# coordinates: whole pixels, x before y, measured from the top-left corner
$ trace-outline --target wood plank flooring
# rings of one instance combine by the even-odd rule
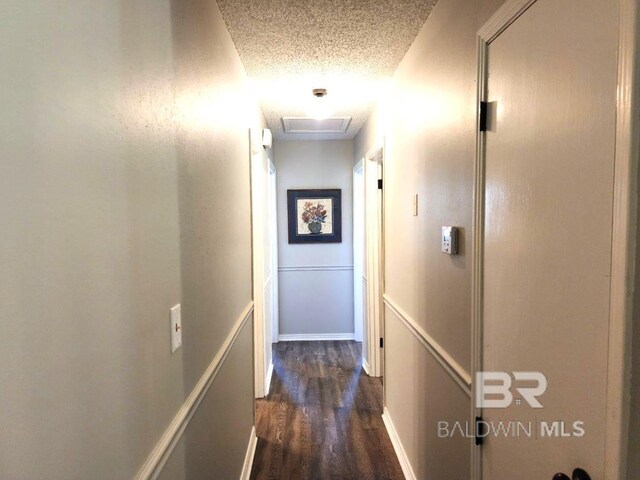
[[[270,396],[257,401],[256,424],[259,438],[251,476],[251,480],[313,480],[320,479],[369,480],[388,480],[405,479],[382,420],[382,386],[379,379],[368,377],[361,368],[360,344],[352,341],[330,341],[326,342],[282,342],[274,345],[274,370]]]

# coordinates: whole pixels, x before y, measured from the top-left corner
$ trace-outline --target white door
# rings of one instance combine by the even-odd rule
[[[277,237],[275,223],[275,169],[262,147],[260,130],[252,130],[251,139],[252,154],[251,159],[252,230],[252,254],[254,313],[254,342],[255,382],[254,389],[256,398],[261,398],[268,394],[271,375],[273,370],[272,359],[272,341],[277,332],[273,331],[278,322],[277,315],[278,304],[277,299]]]
[[[379,187],[383,157],[383,152],[382,148],[376,148],[366,156],[364,165],[365,183],[365,216],[366,284],[367,290],[365,299],[367,310],[367,337],[368,352],[367,359],[371,377],[380,377],[383,373],[383,357],[379,342],[383,337],[382,323],[383,311],[383,301],[382,240],[382,191]]]
[[[570,474],[575,467],[585,468],[593,479],[604,479],[608,342],[617,68],[617,3],[598,0],[538,0],[487,45],[485,99],[492,102],[485,141],[483,313],[482,370],[500,372],[542,372],[548,380],[547,392],[538,398],[544,408],[534,408],[514,388],[538,386],[537,381],[513,382],[513,403],[507,408],[483,409],[483,419],[491,429],[503,422],[503,430],[490,432],[482,449],[482,473],[485,480],[550,480],[558,471]]]
[[[264,365],[263,379],[264,385],[263,395],[266,396],[269,392],[269,386],[272,369],[272,347],[274,303],[273,300],[274,282],[278,275],[274,273],[273,264],[273,251],[272,220],[273,216],[271,200],[271,189],[270,162],[269,158],[263,158],[261,162],[261,173],[262,193],[260,203],[261,203],[263,255],[263,271],[262,298]]]

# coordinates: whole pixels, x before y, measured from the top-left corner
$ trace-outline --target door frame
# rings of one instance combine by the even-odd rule
[[[269,334],[269,330],[273,329],[273,313],[277,304],[277,269],[273,268],[273,252],[265,252],[265,227],[273,222],[271,216],[277,214],[271,211],[271,201],[264,203],[265,194],[271,196],[269,191],[272,187],[271,169],[276,172],[267,152],[262,145],[262,129],[251,129],[250,136],[251,219],[252,257],[252,293],[254,304],[253,327],[254,398],[262,398],[268,395],[271,377],[273,372],[272,341],[273,333]],[[265,265],[268,260],[270,267],[270,276],[266,279],[265,272]],[[271,293],[269,303],[265,294],[268,288]],[[267,326],[267,318],[271,318],[272,323]],[[272,249],[277,248],[277,244],[271,244]],[[267,305],[271,305],[271,309],[267,313]],[[272,234],[269,239],[274,239]]]
[[[364,160],[362,159],[353,167],[353,261],[354,267],[353,271],[354,295],[354,337],[356,342],[363,342],[364,326],[365,319],[364,312],[364,287],[363,283],[364,279],[365,239],[365,223],[364,214],[365,210],[364,179]],[[368,364],[365,369],[368,373]],[[362,353],[366,356],[366,351]],[[366,364],[363,360],[363,366]]]
[[[638,49],[638,23],[639,9],[635,0],[619,0],[619,46],[614,167],[614,200],[612,234],[612,258],[609,321],[609,337],[606,426],[605,480],[618,480],[626,478],[628,437],[628,423],[630,411],[631,342],[635,269],[635,254],[638,198],[639,124],[636,114],[639,108],[638,85],[639,77],[635,60]],[[476,147],[474,174],[472,255],[472,393],[471,418],[475,430],[475,418],[481,415],[481,411],[475,408],[476,390],[475,373],[482,371],[483,285],[484,201],[485,189],[485,134],[480,131],[480,103],[487,100],[487,46],[538,0],[508,0],[477,33],[477,68]],[[482,479],[482,461],[481,448],[477,448],[472,442],[471,479],[478,480]]]
[[[266,340],[265,329],[265,309],[264,286],[265,282],[264,273],[264,262],[265,256],[263,236],[263,215],[261,198],[263,197],[263,183],[262,164],[264,160],[261,152],[256,153],[252,150],[251,161],[251,192],[252,230],[252,285],[254,304],[254,316],[253,320],[254,328],[254,398],[262,398],[266,395],[265,382],[268,367],[265,363],[265,344]]]
[[[384,141],[371,149],[365,156],[363,162],[364,175],[365,217],[365,250],[366,254],[365,267],[367,283],[367,328],[369,375],[373,377],[383,376],[384,362],[383,348],[380,347],[380,339],[384,339],[384,236],[383,232],[384,224],[384,190],[377,187],[378,180],[382,180],[382,172],[385,152]],[[375,225],[370,222],[369,213],[373,207],[376,211]],[[377,192],[374,199],[369,193],[374,187]]]
[[[269,158],[268,172],[269,174],[269,212],[270,232],[271,240],[270,244],[272,248],[271,255],[271,262],[272,306],[272,334],[271,343],[278,343],[279,333],[279,287],[278,264],[278,240],[277,207],[277,176],[276,168],[271,158]]]

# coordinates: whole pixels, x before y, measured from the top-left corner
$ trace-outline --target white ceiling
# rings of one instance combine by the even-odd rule
[[[350,139],[357,134],[397,66],[426,20],[437,0],[217,0],[223,16],[260,101],[269,126],[277,139]],[[314,88],[328,88],[328,95],[322,101],[326,103],[334,116],[348,116],[354,118],[345,134],[284,134],[281,118],[286,116],[297,117],[306,116],[313,99],[310,91]]]

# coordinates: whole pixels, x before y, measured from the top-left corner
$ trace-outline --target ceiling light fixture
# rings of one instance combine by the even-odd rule
[[[312,91],[313,99],[311,103],[307,112],[307,115],[311,118],[319,120],[323,120],[331,116],[332,112],[326,100],[323,98],[327,96],[327,89],[323,88],[314,88]]]

